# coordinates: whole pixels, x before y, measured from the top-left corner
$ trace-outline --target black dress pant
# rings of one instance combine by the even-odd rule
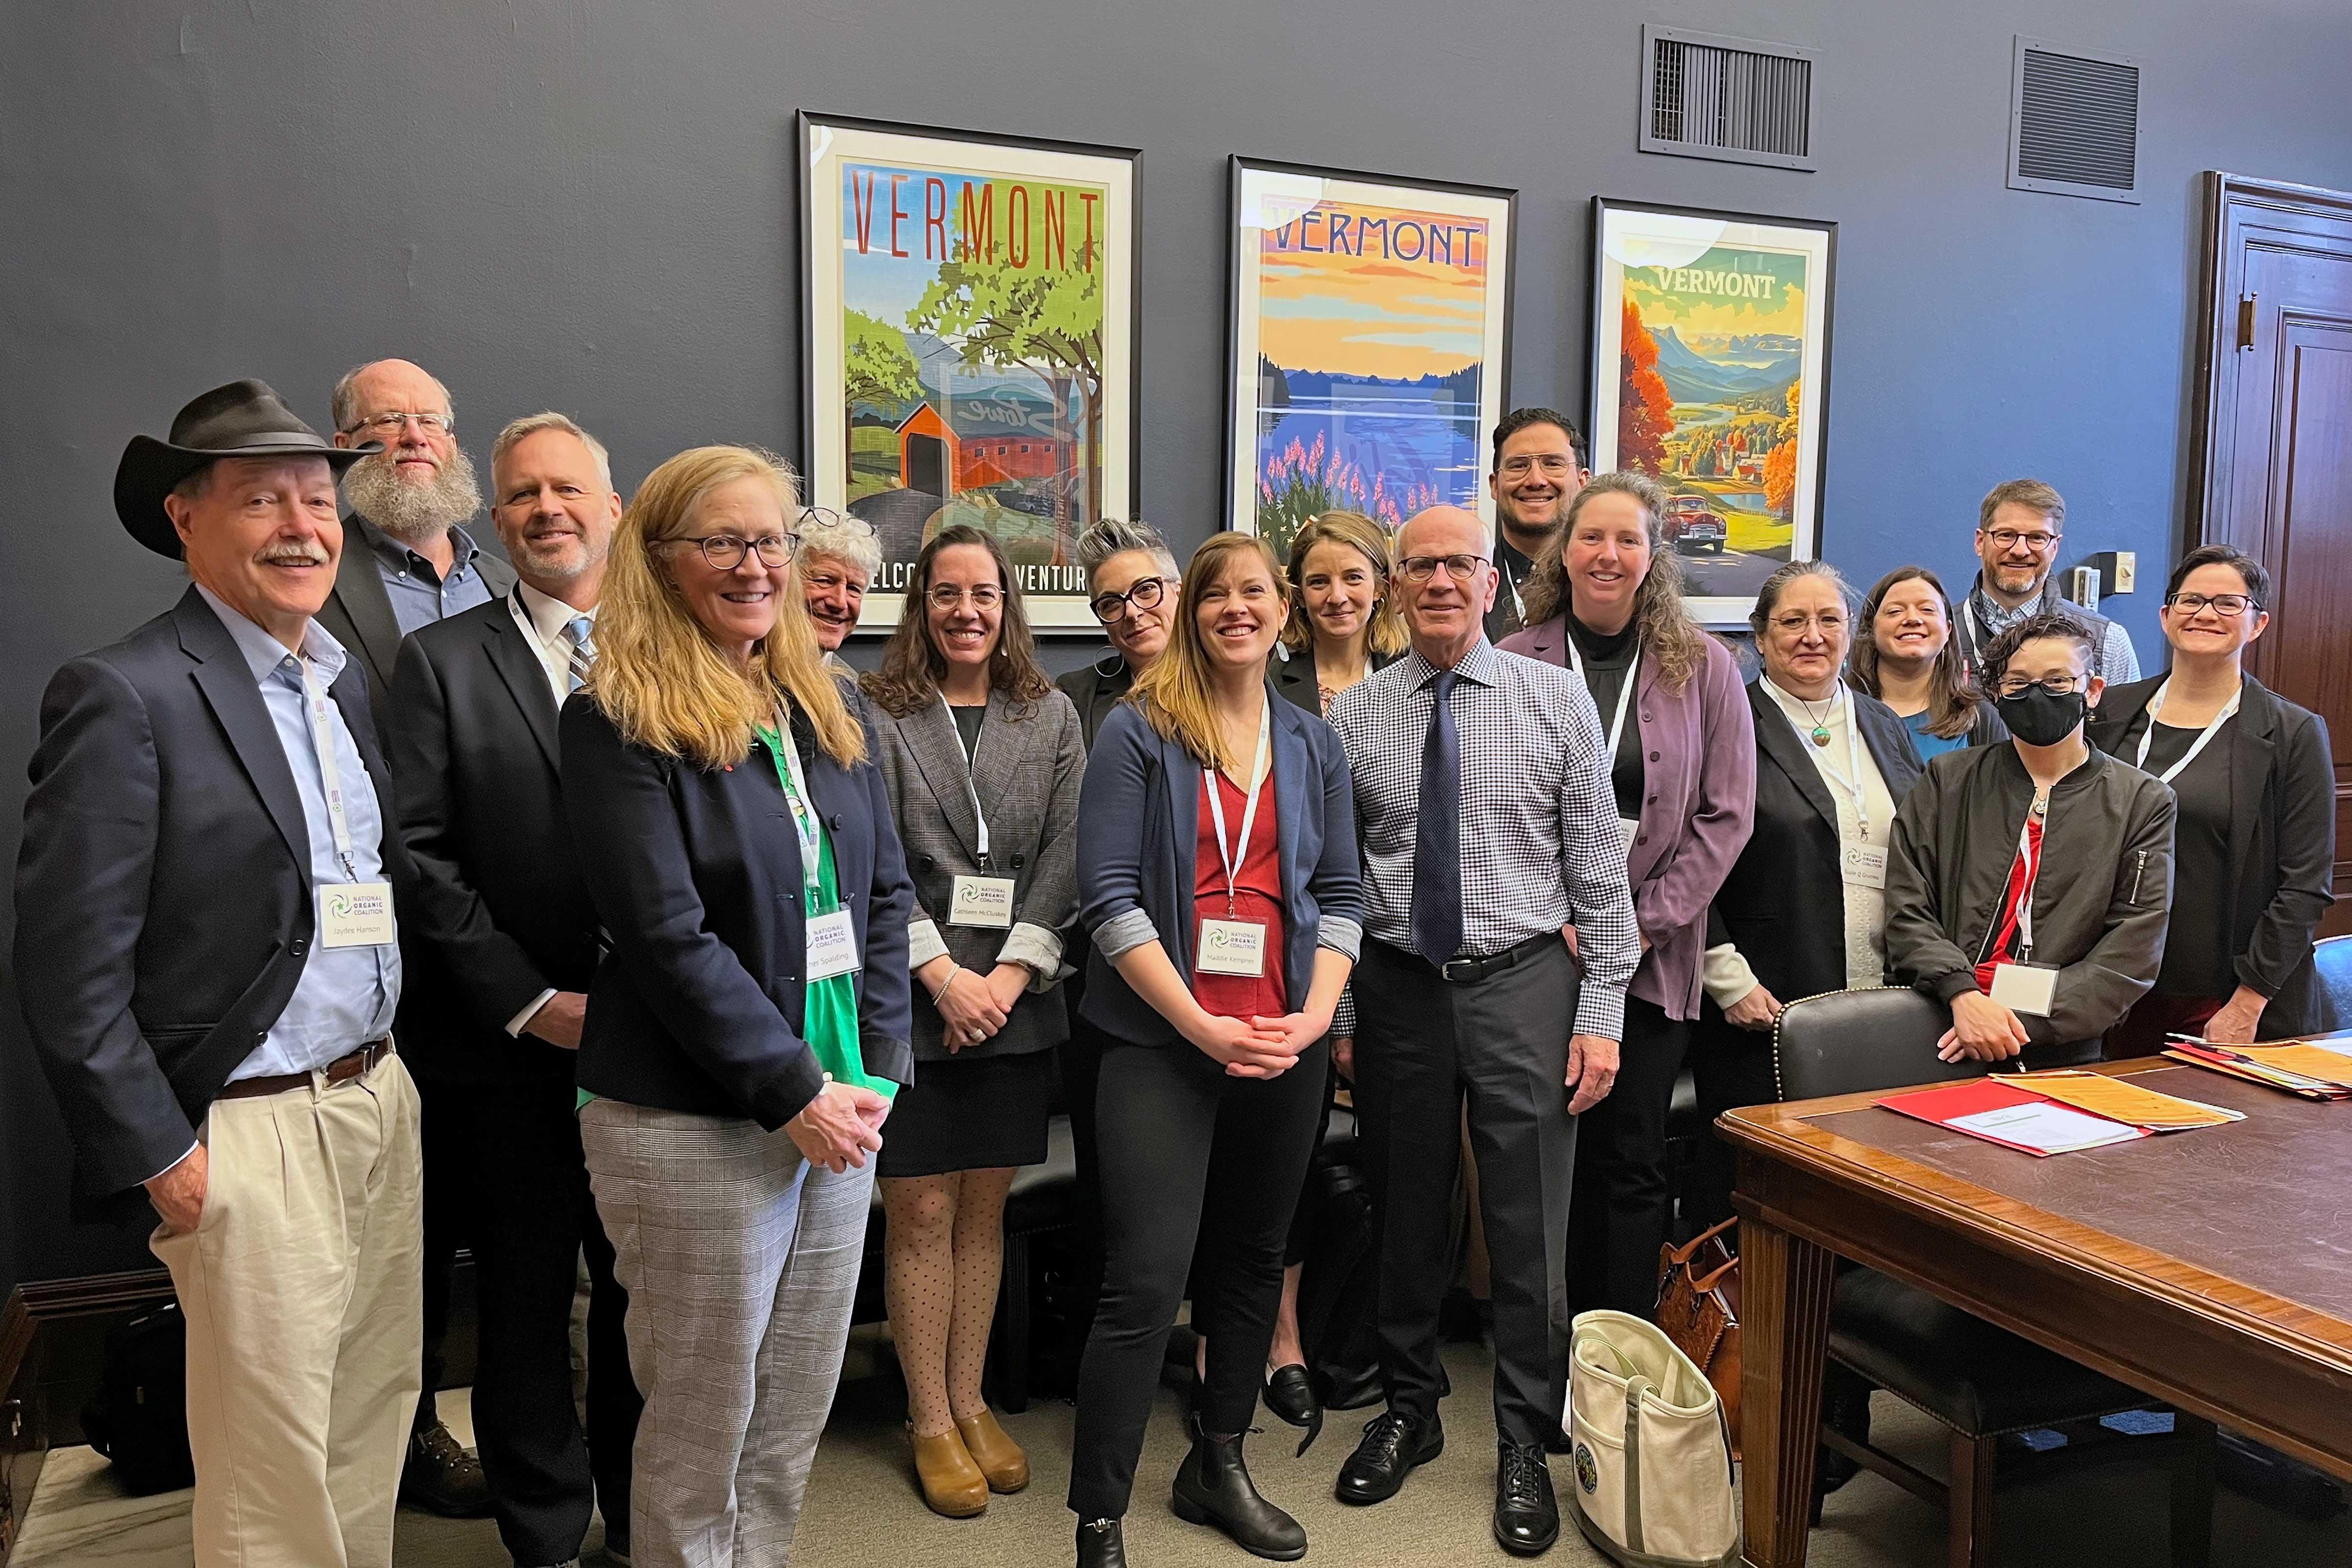
[[[472,1406],[477,1442],[502,1542],[518,1564],[556,1564],[578,1556],[594,1506],[601,1506],[610,1530],[626,1532],[632,1453],[642,1401],[631,1377],[625,1330],[626,1294],[614,1277],[614,1252],[596,1216],[585,1166],[572,1084],[563,1081],[467,1089],[444,1093],[441,1110],[462,1146],[478,1283],[479,1349]],[[575,1411],[570,1325],[583,1249],[591,1278],[585,1432]]]
[[[1605,1308],[1651,1320],[1654,1314],[1659,1249],[1668,1242],[1673,1215],[1666,1161],[1667,1120],[1675,1084],[1688,1048],[1692,1026],[1671,1018],[1655,1004],[1628,996],[1619,1076],[1611,1094],[1585,1113],[1579,1141],[1569,1231],[1569,1293],[1573,1313]]]
[[[1293,1209],[1305,1177],[1327,1081],[1328,1044],[1318,1042],[1280,1077],[1268,1080],[1236,1078],[1192,1045],[1145,1046],[1108,1037],[1101,1055],[1097,1105],[1106,1255],[1103,1291],[1082,1364],[1068,1506],[1084,1521],[1125,1516],[1167,1341],[1198,1245],[1205,1289],[1195,1302],[1210,1348],[1198,1411],[1204,1429],[1223,1435],[1245,1431],[1255,1411],[1279,1300],[1285,1247]]]
[[[1070,1036],[1056,1051],[1074,1145],[1076,1181],[1071,1250],[1072,1282],[1071,1329],[1081,1344],[1090,1331],[1101,1288],[1104,1262],[1099,1142],[1097,1116],[1097,1095],[1106,1037],[1096,1026],[1077,1016],[1076,1000],[1072,999]],[[1064,984],[1066,989],[1079,984],[1075,977]]]
[[[1774,1103],[1778,1099],[1771,1032],[1742,1029],[1728,1023],[1712,1002],[1705,1002],[1692,1035],[1690,1057],[1699,1110],[1706,1128],[1694,1156],[1684,1193],[1683,1211],[1694,1235],[1732,1216],[1731,1198],[1736,1163],[1730,1147],[1714,1131],[1715,1118],[1729,1109]]]
[[[1451,984],[1417,959],[1369,939],[1355,975],[1357,1104],[1361,1147],[1380,1213],[1379,1311],[1382,1378],[1391,1409],[1431,1419],[1442,1393],[1439,1312],[1453,1273],[1454,1206],[1465,1100],[1489,1255],[1496,1353],[1494,1407],[1498,1434],[1519,1445],[1540,1442],[1559,1430],[1568,1368],[1569,1317],[1564,1279],[1571,1175],[1580,1131],[1567,1111],[1566,1063],[1579,987],[1564,942],[1472,984]]]

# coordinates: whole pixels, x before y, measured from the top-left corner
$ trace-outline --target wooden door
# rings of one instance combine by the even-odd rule
[[[2233,544],[2262,560],[2273,577],[2272,626],[2248,659],[2252,673],[2282,695],[2320,714],[2329,725],[2337,774],[2337,903],[2321,930],[2326,935],[2352,931],[2352,195],[2210,173],[2197,438],[2192,449],[2189,540]]]

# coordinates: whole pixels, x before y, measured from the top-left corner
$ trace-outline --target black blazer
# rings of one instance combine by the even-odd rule
[[[344,542],[335,584],[316,619],[366,667],[372,705],[379,731],[390,731],[390,703],[402,634],[380,572],[381,558],[375,548],[386,536],[373,524],[353,512],[343,519]],[[509,593],[517,578],[511,565],[485,547],[473,563],[495,600]]]
[[[1846,987],[1844,908],[1836,803],[1802,742],[1759,679],[1747,685],[1758,752],[1754,828],[1715,899],[1709,941],[1735,942],[1762,984],[1783,1003]],[[1900,719],[1877,700],[1857,690],[1851,695],[1864,742],[1894,802],[1899,806],[1923,772],[1910,734]]]
[[[1134,674],[1119,653],[1111,649],[1091,664],[1060,676],[1056,684],[1070,698],[1079,716],[1083,740],[1089,752],[1095,747],[1103,721],[1132,688]]]
[[[2229,932],[2240,982],[2270,997],[2257,1033],[2272,1039],[2304,1033],[2316,1026],[2318,1011],[2314,991],[2313,932],[2331,904],[2336,816],[2333,752],[2325,721],[2245,676],[2237,721],[2231,727],[2231,767],[2233,810],[2227,856],[2229,887],[2221,889],[2182,889],[2193,897],[2218,896],[2229,900]],[[2109,689],[2090,718],[2085,735],[2094,745],[2128,763],[2120,744],[2167,677],[2158,676]]]
[[[1324,716],[1320,690],[1318,681],[1312,648],[1305,650],[1289,650],[1286,658],[1278,658],[1270,665],[1269,678],[1277,693],[1306,711],[1318,717]],[[1368,658],[1368,673],[1384,668],[1399,656],[1370,653]]]
[[[803,884],[797,835],[772,759],[756,747],[743,763],[710,770],[629,743],[586,693],[565,703],[560,726],[562,792],[581,867],[610,944],[593,982],[576,1078],[583,1089],[632,1104],[718,1117],[751,1118],[772,1132],[798,1113],[823,1088],[823,1068],[803,1038]],[[915,903],[880,771],[869,761],[845,771],[817,748],[805,721],[795,715],[792,735],[833,843],[838,882],[863,961],[857,982],[862,1057],[867,1072],[904,1084],[913,1079],[907,924]]]
[[[222,1085],[280,1016],[302,973],[316,921],[308,826],[283,747],[246,659],[214,611],[192,586],[173,608],[114,644],[72,659],[54,675],[44,695],[16,875],[14,958],[22,1012],[76,1146],[75,1211],[79,1218],[131,1217],[142,1213],[140,1184],[182,1157]],[[388,825],[395,820],[396,796],[364,698],[367,679],[355,654],[330,690],[359,747]],[[414,879],[397,832],[386,831],[380,851],[402,921],[413,906]]]
[[[419,880],[406,922],[401,1040],[413,1071],[436,1080],[481,1085],[572,1080],[575,1054],[530,1036],[509,1037],[506,1024],[545,990],[587,992],[598,956],[595,914],[577,864],[559,782],[558,709],[536,650],[515,620],[509,595],[419,629],[400,647],[385,741],[398,794],[403,837]]]

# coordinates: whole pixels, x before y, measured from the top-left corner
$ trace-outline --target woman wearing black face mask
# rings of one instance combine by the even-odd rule
[[[2102,1037],[2157,980],[2171,899],[2175,800],[2166,784],[2090,748],[2082,733],[2104,687],[2089,671],[2093,650],[2079,625],[2059,615],[2038,615],[2010,629],[1983,651],[2010,743],[1947,753],[1936,759],[1897,812],[1886,877],[1888,965],[1952,1010],[1937,1055],[1995,1063],[2021,1056],[2032,1069],[2096,1058]]]

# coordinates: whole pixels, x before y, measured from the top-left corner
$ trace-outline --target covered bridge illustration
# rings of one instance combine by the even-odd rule
[[[1056,430],[1054,407],[1043,398],[1022,395],[1006,387],[983,397],[947,399],[944,411],[931,400],[921,401],[897,426],[900,455],[899,481],[908,489],[944,498],[965,491],[1042,479],[1052,479],[1069,475],[1076,467],[1075,441],[1066,428]]]

